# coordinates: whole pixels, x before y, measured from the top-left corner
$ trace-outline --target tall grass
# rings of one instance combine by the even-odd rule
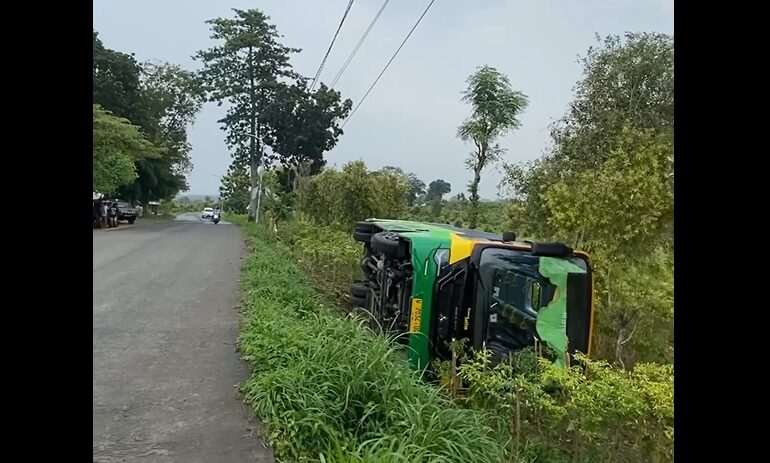
[[[373,334],[356,318],[342,316],[327,306],[283,247],[253,225],[245,225],[247,240],[254,250],[244,264],[242,282],[244,292],[242,328],[239,344],[242,356],[251,365],[252,377],[241,387],[245,400],[269,429],[268,438],[280,460],[302,462],[451,462],[486,463],[503,461],[504,447],[491,427],[486,412],[461,407],[448,400],[436,389],[424,383],[408,366],[389,339]]]

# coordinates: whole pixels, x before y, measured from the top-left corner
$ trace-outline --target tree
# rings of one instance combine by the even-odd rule
[[[143,108],[140,83],[141,68],[132,54],[126,54],[106,48],[98,36],[98,32],[93,31],[93,54],[92,58],[93,68],[93,102],[117,117],[128,119],[134,125],[144,127],[147,118]]]
[[[150,143],[141,131],[126,119],[116,117],[103,109],[98,105],[93,105],[93,191],[105,194],[112,194],[121,186],[132,182],[137,176],[135,161],[147,158],[156,157],[160,154],[160,150]]]
[[[614,358],[620,365],[624,365],[624,348],[634,335],[645,332],[637,330],[640,324],[654,325],[656,317],[666,316],[673,311],[673,305],[647,303],[647,309],[639,305],[643,295],[661,283],[654,279],[644,282],[638,275],[661,267],[649,258],[667,247],[663,239],[672,223],[674,204],[673,185],[670,180],[673,173],[673,140],[664,134],[655,133],[653,129],[643,131],[626,127],[620,134],[613,150],[599,167],[575,174],[573,181],[559,181],[548,187],[542,197],[550,225],[564,239],[573,238],[574,246],[589,251],[594,257],[600,286],[605,288],[599,299],[605,315],[599,327],[609,334],[605,326],[611,326],[616,338],[612,349]],[[629,280],[629,275],[634,275],[634,280]]]
[[[506,182],[513,190],[514,200],[506,211],[510,227],[542,239],[558,239],[592,252],[597,279],[597,349],[600,354],[626,366],[636,360],[660,360],[673,341],[673,257],[674,121],[673,117],[674,49],[673,37],[660,34],[630,33],[623,38],[609,35],[598,47],[592,47],[582,60],[585,76],[576,84],[576,97],[565,116],[552,130],[553,145],[545,156],[530,164],[506,166]]]
[[[674,41],[672,36],[653,33],[629,33],[622,37],[609,35],[597,46],[590,48],[582,60],[584,76],[575,86],[576,97],[565,116],[551,129],[552,147],[546,156],[532,163],[505,166],[505,185],[511,188],[519,203],[518,220],[533,233],[542,237],[558,232],[548,225],[548,214],[540,198],[546,188],[557,182],[571,182],[578,172],[598,168],[611,154],[622,139],[619,135],[626,128],[662,132],[673,138],[674,125]]]
[[[430,205],[430,220],[436,221],[441,214],[443,195],[449,193],[452,185],[442,179],[437,179],[430,183],[424,198],[425,202]]]
[[[192,168],[189,156],[191,146],[187,138],[187,129],[193,122],[202,105],[202,93],[195,74],[176,65],[165,63],[145,63],[141,69],[141,98],[143,110],[146,117],[144,128],[152,142],[165,150],[161,158],[137,161],[138,177],[135,182],[122,188],[120,194],[128,200],[141,202],[170,199],[180,191],[188,189],[186,178]]]
[[[226,102],[230,105],[224,118],[219,121],[226,132],[226,142],[234,157],[242,159],[248,167],[251,190],[257,188],[259,177],[257,171],[263,160],[264,147],[269,128],[268,120],[262,112],[271,105],[281,79],[297,78],[289,63],[289,54],[300,50],[284,46],[278,40],[280,36],[275,26],[268,22],[269,17],[257,9],[244,10],[234,9],[235,18],[218,18],[207,21],[211,28],[211,39],[218,42],[217,46],[197,52],[194,58],[204,64],[200,73],[209,101],[215,101],[220,105]],[[256,209],[256,197],[250,201],[249,215],[253,219]]]
[[[406,175],[406,179],[408,186],[408,193],[407,202],[408,206],[413,206],[416,202],[418,197],[423,196],[426,192],[426,187],[425,183],[421,180],[413,173],[409,173]]]
[[[196,115],[200,111],[203,101],[202,89],[195,73],[188,71],[177,65],[166,63],[148,63],[142,65],[142,99],[150,120],[146,129],[150,137],[160,146],[165,148],[174,173],[186,175],[193,169],[188,155],[192,147],[187,138],[187,128],[194,123]]]
[[[238,214],[245,214],[249,205],[251,188],[250,186],[249,171],[247,167],[241,164],[233,163],[228,169],[227,173],[223,176],[219,190],[219,195],[223,203],[223,207],[228,211]]]
[[[271,161],[277,161],[285,167],[289,176],[288,187],[295,188],[297,178],[318,173],[325,164],[323,154],[335,146],[343,130],[339,126],[351,109],[352,101],[348,99],[342,102],[340,93],[321,84],[315,92],[309,92],[303,79],[293,85],[278,83],[270,103],[263,113],[267,134],[264,142],[272,148],[272,155],[268,156]]]
[[[491,67],[483,66],[467,79],[468,87],[464,92],[462,100],[472,106],[472,115],[458,129],[458,136],[465,142],[472,141],[475,147],[466,163],[474,175],[469,187],[470,199],[469,228],[474,229],[477,225],[479,196],[478,191],[482,170],[490,164],[498,160],[504,150],[494,142],[507,132],[520,126],[519,116],[528,104],[527,97],[522,93],[512,89],[508,77]]]
[[[187,127],[193,120],[200,107],[199,91],[193,75],[177,66],[169,64],[147,64],[140,66],[133,56],[106,48],[94,30],[93,35],[93,101],[116,116],[125,118],[135,125],[139,126],[150,142],[163,149],[161,156],[136,160],[135,168],[136,176],[134,181],[121,186],[117,193],[131,201],[145,201],[171,198],[180,191],[186,189],[186,176],[191,168],[188,155],[190,148],[186,133]]]
[[[618,136],[615,148],[598,168],[576,173],[572,181],[561,181],[551,184],[540,196],[547,211],[549,225],[560,233],[562,239],[570,241],[575,246],[600,255],[606,260],[612,259],[616,256],[646,255],[659,244],[673,216],[674,200],[672,179],[673,171],[673,140],[664,134],[657,134],[651,129],[643,131],[626,126]]]
[[[590,47],[586,55],[581,60],[585,76],[575,87],[576,98],[570,105],[568,114],[551,130],[554,141],[554,160],[573,168],[589,168],[599,166],[613,149],[616,136],[625,126],[660,131],[674,131],[674,41],[672,36],[655,33],[627,33],[624,37],[609,35],[598,46]]]
[[[395,175],[402,176],[408,185],[407,204],[410,207],[414,205],[418,197],[425,195],[426,191],[425,190],[426,187],[423,181],[418,178],[415,173],[406,173],[401,167],[385,166],[378,172],[389,173]]]
[[[430,201],[436,199],[441,200],[443,199],[443,195],[448,194],[451,190],[451,184],[442,179],[437,179],[430,182],[425,197],[426,201]]]

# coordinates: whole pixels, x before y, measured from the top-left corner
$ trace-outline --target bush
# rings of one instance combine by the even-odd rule
[[[473,409],[498,410],[496,428],[511,434],[511,452],[540,461],[630,462],[651,461],[673,461],[674,434],[673,385],[673,365],[637,364],[631,372],[618,369],[605,362],[578,357],[576,366],[561,368],[528,350],[515,354],[508,362],[489,367],[489,351],[481,350],[465,360],[459,369],[460,378],[468,387],[466,395],[460,400]]]
[[[406,210],[408,185],[404,177],[388,172],[369,172],[362,160],[346,164],[341,171],[329,169],[304,181],[299,196],[299,208],[309,220],[321,225],[351,226],[354,222],[373,217],[382,218],[399,218]]]
[[[282,223],[278,231],[278,236],[284,245],[289,249],[316,289],[325,296],[331,300],[347,304],[347,295],[351,282],[359,276],[361,272],[359,266],[362,253],[362,246],[351,238],[351,231],[314,225],[308,222],[300,221]]]

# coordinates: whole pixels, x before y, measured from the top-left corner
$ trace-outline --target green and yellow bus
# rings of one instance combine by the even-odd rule
[[[518,241],[513,233],[498,235],[444,225],[408,221],[371,219],[355,224],[353,238],[365,244],[361,267],[364,278],[351,284],[350,301],[369,315],[372,327],[392,335],[408,345],[409,361],[418,370],[427,369],[435,358],[446,359],[451,356],[450,342],[463,339],[468,349],[488,348],[495,363],[513,352],[540,342],[550,347],[556,354],[556,362],[564,364],[569,355],[579,351],[590,355],[594,304],[592,271],[588,256],[563,244]]]

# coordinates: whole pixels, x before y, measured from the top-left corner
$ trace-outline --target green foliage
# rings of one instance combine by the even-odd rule
[[[286,170],[269,169],[264,172],[262,180],[262,195],[260,207],[261,210],[260,215],[264,214],[265,222],[275,224],[286,221],[293,217],[296,200],[296,193],[284,185]]]
[[[242,282],[244,292],[242,332],[239,340],[240,352],[251,367],[252,376],[241,388],[245,400],[268,428],[268,439],[282,461],[425,462],[456,461],[485,463],[501,461],[504,447],[494,438],[493,430],[485,424],[489,419],[484,412],[463,408],[453,404],[417,377],[390,341],[369,331],[360,320],[339,316],[322,302],[293,263],[285,247],[268,241],[261,230],[249,225],[247,231],[249,244],[258,250],[245,261]]]
[[[597,47],[592,47],[583,59],[584,77],[576,85],[576,98],[566,115],[552,130],[553,146],[548,154],[535,162],[523,165],[507,165],[505,183],[522,206],[516,217],[532,236],[551,237],[559,232],[550,225],[548,211],[542,197],[550,186],[559,182],[574,183],[576,176],[586,171],[601,169],[608,158],[615,157],[614,166],[623,169],[625,161],[618,153],[638,154],[630,141],[637,140],[649,148],[652,137],[660,148],[673,139],[674,127],[673,62],[674,48],[673,37],[660,34],[628,33],[624,38],[609,36]],[[662,170],[673,165],[673,144],[669,143],[669,159],[659,159],[657,168]],[[673,185],[673,170],[668,181]]]
[[[219,190],[220,197],[222,198],[225,210],[238,214],[245,214],[249,205],[251,189],[248,169],[237,164],[233,163],[228,169],[227,173],[223,176]]]
[[[601,358],[612,359],[621,366],[632,365],[638,360],[673,363],[674,325],[674,261],[673,250],[661,247],[641,258],[600,263],[595,268],[597,275],[597,337],[595,341],[596,353]]]
[[[265,118],[268,132],[266,142],[272,149],[271,161],[277,161],[291,172],[293,177],[313,175],[319,172],[324,165],[323,154],[335,146],[342,132],[339,124],[349,113],[353,102],[349,99],[342,102],[340,93],[321,84],[313,93],[308,90],[304,81],[293,85],[277,84],[274,95],[262,116]],[[293,180],[289,185],[294,189],[295,184]]]
[[[646,250],[658,243],[673,214],[673,141],[670,137],[649,131],[635,130],[625,125],[613,150],[602,164],[596,168],[579,172],[570,178],[552,184],[540,195],[547,213],[549,226],[561,233],[565,239],[573,236],[575,244],[588,250],[600,252],[604,260]]]
[[[105,194],[113,194],[120,186],[128,184],[136,178],[135,162],[142,159],[159,155],[160,151],[151,143],[147,139],[138,127],[134,126],[128,120],[114,116],[95,104],[93,108],[93,190]]]
[[[630,367],[635,361],[670,360],[673,347],[673,283],[674,96],[673,38],[665,35],[629,33],[624,38],[609,36],[583,58],[584,77],[576,86],[576,98],[565,117],[552,130],[553,145],[551,151],[533,163],[507,166],[505,185],[511,187],[513,199],[506,211],[507,227],[539,239],[557,239],[591,252],[596,270],[598,294],[597,354]]]
[[[143,105],[140,84],[141,67],[132,54],[127,54],[106,48],[98,36],[98,32],[93,31],[93,54],[92,58],[93,68],[93,102],[116,116],[130,120],[134,125],[143,126],[147,121],[147,116]]]
[[[355,161],[345,165],[341,171],[329,169],[309,179],[304,185],[300,193],[299,206],[302,212],[317,224],[328,225],[351,225],[355,222],[373,217],[382,218],[399,218],[406,210],[407,196],[409,187],[406,180],[403,176],[389,172],[369,172],[362,161]]]
[[[115,193],[130,201],[144,201],[171,199],[177,192],[187,188],[186,176],[191,170],[189,155],[190,148],[186,131],[200,108],[200,92],[193,74],[175,65],[146,63],[142,66],[138,64],[133,56],[106,48],[94,30],[93,35],[93,102],[118,117],[125,118],[132,124],[140,127],[145,137],[154,145],[161,148],[160,155],[135,159],[133,169],[136,175],[128,183],[122,182]],[[125,159],[120,159],[115,169],[126,171]]]
[[[201,88],[195,74],[171,63],[155,63],[147,62],[142,65],[141,86],[143,104],[149,114],[149,121],[144,127],[151,139],[166,150],[166,159],[172,172],[178,175],[188,175],[193,167],[189,157],[191,146],[187,139],[187,128],[194,123],[196,115],[200,111],[203,101]]]
[[[318,226],[308,222],[298,221],[291,221],[281,225],[278,230],[278,235],[281,240],[291,251],[300,266],[318,291],[331,300],[347,304],[347,296],[350,284],[360,273],[361,246],[351,238],[350,230]]]
[[[249,167],[251,188],[256,188],[258,181],[256,173],[257,167],[263,164],[262,157],[270,129],[268,109],[273,104],[280,79],[293,79],[297,77],[289,62],[289,55],[300,50],[284,46],[278,40],[280,36],[275,25],[268,23],[270,18],[258,9],[241,10],[233,8],[234,18],[217,18],[207,21],[211,29],[211,38],[217,45],[197,52],[194,58],[204,64],[199,74],[208,100],[220,104],[229,103],[225,117],[219,121],[226,132],[225,141],[233,156],[241,165]],[[251,200],[251,211],[256,211],[256,200]]]
[[[484,349],[465,359],[459,368],[460,377],[468,387],[465,396],[459,400],[472,409],[497,410],[497,428],[509,430],[511,451],[530,461],[599,462],[673,461],[674,427],[673,392],[674,388],[673,365],[637,364],[631,372],[614,368],[607,363],[578,357],[571,368],[561,368],[525,349],[506,362],[490,367],[490,353]]]
[[[435,200],[439,201],[443,200],[443,196],[451,191],[451,184],[447,182],[442,179],[437,179],[430,182],[424,200],[428,202]]]
[[[276,450],[288,461],[318,460],[340,462],[437,461],[444,446],[436,443],[446,427],[463,431],[451,438],[452,449],[445,449],[448,461],[579,462],[612,461],[673,461],[673,366],[638,363],[629,372],[617,369],[604,362],[577,358],[570,369],[559,369],[526,349],[494,368],[489,365],[489,353],[485,349],[462,361],[457,374],[467,389],[452,402],[411,375],[398,352],[385,338],[373,336],[358,320],[337,316],[308,286],[309,282],[328,299],[341,300],[357,268],[361,245],[353,241],[348,231],[299,222],[288,222],[278,232],[280,243],[272,242],[259,230],[248,228],[250,243],[258,251],[247,260],[243,280],[247,317],[241,341],[243,356],[253,365],[254,377],[243,387],[248,401],[269,425]],[[492,447],[480,450],[466,438],[471,436]],[[640,307],[661,295],[649,294],[639,300]],[[448,362],[437,364],[437,372],[449,373]],[[491,451],[499,460],[485,453],[473,458],[468,454]],[[288,256],[294,256],[303,271],[298,271]]]
[[[674,40],[672,36],[655,33],[626,33],[624,37],[609,35],[596,46],[590,48],[581,60],[584,70],[584,78],[578,82],[575,89],[576,97],[563,121],[554,127],[552,133],[556,150],[553,155],[558,161],[579,169],[591,168],[600,165],[613,150],[617,142],[616,136],[628,125],[638,129],[648,129],[658,132],[674,132]]]
[[[470,201],[471,205],[469,210],[468,227],[474,230],[477,226],[479,197],[478,190],[482,170],[492,163],[497,162],[504,151],[494,142],[506,133],[520,126],[519,116],[524,110],[529,102],[523,93],[512,89],[508,77],[491,66],[482,66],[467,79],[468,86],[463,95],[463,101],[470,104],[472,108],[472,115],[458,127],[458,135],[464,142],[472,141],[475,147],[465,164],[475,175],[469,185]]]
[[[411,220],[441,223],[466,228],[471,204],[468,200],[454,198],[440,201],[440,207],[436,207],[438,201],[433,200],[426,204],[413,207],[407,211],[405,218]],[[478,203],[477,222],[477,230],[499,233],[506,230],[504,224],[506,217],[506,203],[499,201],[493,202],[482,202]]]
[[[379,171],[385,173],[390,173],[395,175],[404,177],[408,186],[407,199],[407,204],[409,207],[413,206],[420,197],[426,194],[426,187],[423,181],[418,178],[414,173],[406,173],[402,168],[390,166],[385,166]]]

